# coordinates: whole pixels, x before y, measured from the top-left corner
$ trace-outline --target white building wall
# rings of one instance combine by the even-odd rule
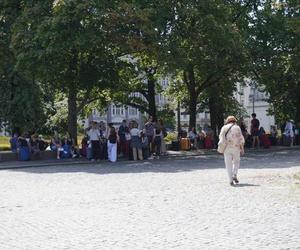
[[[109,123],[113,123],[117,126],[125,119],[128,121],[133,120],[137,121],[141,128],[144,123],[144,119],[147,115],[140,112],[135,108],[129,107],[127,108],[123,106],[117,106],[114,104],[110,104],[107,109],[107,111],[101,114],[97,111],[94,111],[92,115],[85,121],[85,127],[87,127],[90,121],[94,119],[94,120],[101,121]],[[250,127],[251,115],[253,112],[253,88],[250,86],[251,84],[250,80],[246,79],[246,85],[242,84],[237,84],[237,91],[234,96],[247,112],[248,117],[244,119],[250,133]],[[263,99],[267,99],[266,98],[265,94],[256,90],[255,93],[254,106],[254,110],[257,115],[257,117],[260,121],[260,125],[268,132],[270,131],[270,127],[275,124],[274,116],[270,116],[266,113],[270,105]],[[210,125],[210,116],[208,112],[204,112],[202,113],[198,113],[196,117],[196,124],[197,128],[201,127],[204,128]],[[171,103],[172,101],[167,98],[163,93],[156,95],[156,102],[158,110]],[[183,129],[187,130],[189,126],[189,116],[185,109],[181,109],[181,113],[180,117],[181,121],[181,125]],[[163,90],[167,88],[169,84],[170,78],[161,78],[159,82]],[[177,110],[174,110],[176,122],[177,122]],[[133,94],[143,98],[138,92]]]
[[[260,126],[264,128],[267,133],[269,132],[272,125],[275,125],[275,120],[274,116],[272,116],[268,115],[268,110],[270,106],[268,102],[266,101],[267,97],[267,96],[264,92],[260,92],[256,87],[251,86],[251,82],[250,81],[246,79],[245,83],[247,84],[244,86],[240,84],[236,85],[238,90],[235,96],[239,102],[245,109],[246,110],[249,117],[244,119],[247,126],[249,132],[250,132],[251,120],[251,114],[256,112],[257,118],[260,122]],[[254,97],[254,104],[253,101],[253,95]]]

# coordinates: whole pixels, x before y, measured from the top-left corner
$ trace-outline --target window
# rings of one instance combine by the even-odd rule
[[[124,108],[123,106],[119,106],[113,105],[112,108],[112,115],[123,116],[125,113]]]
[[[137,109],[132,107],[129,107],[129,115],[132,116],[136,116],[137,114]]]

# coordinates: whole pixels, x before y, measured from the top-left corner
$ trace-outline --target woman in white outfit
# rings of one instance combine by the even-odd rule
[[[118,161],[117,160],[117,144],[119,140],[118,133],[117,135],[116,131],[114,127],[111,127],[109,131],[108,137],[107,138],[108,156],[109,161],[114,162]]]
[[[237,180],[237,175],[240,164],[240,155],[244,153],[244,145],[245,141],[240,128],[236,123],[237,121],[235,117],[233,116],[229,116],[226,120],[225,124],[222,128],[219,136],[220,142],[225,142],[226,146],[224,153],[224,158],[225,164],[228,174],[230,185],[234,185],[234,183],[239,183],[238,178]]]

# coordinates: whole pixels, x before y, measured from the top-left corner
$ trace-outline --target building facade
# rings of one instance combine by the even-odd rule
[[[260,122],[260,127],[263,127],[267,133],[270,132],[271,126],[275,125],[275,120],[274,116],[268,114],[268,109],[270,108],[270,104],[267,101],[268,97],[265,92],[261,91],[256,85],[253,81],[245,80],[246,85],[242,84],[237,84],[237,92],[235,93],[235,97],[238,101],[246,110],[248,116],[244,120],[250,133],[251,117],[251,113],[256,113],[257,117]]]
[[[246,80],[244,84],[237,84],[237,90],[234,96],[240,104],[247,111],[247,116],[244,120],[250,133],[251,113],[257,113],[257,117],[260,121],[260,126],[264,127],[266,132],[270,131],[270,127],[275,124],[274,116],[268,116],[269,102],[268,104],[266,94],[258,89],[250,80]],[[127,107],[111,103],[108,106],[105,112],[100,112],[94,109],[92,113],[85,121],[84,127],[88,127],[91,121],[94,120],[99,122],[102,121],[106,123],[112,123],[116,126],[120,125],[125,118],[128,121],[133,120],[137,121],[141,128],[142,127],[148,114],[141,113],[138,109],[131,107]],[[207,128],[210,124],[210,116],[208,112],[197,113],[196,120],[196,128]],[[176,103],[175,103],[162,93],[155,96],[158,110],[163,108],[167,105],[171,105],[172,107],[176,107]],[[180,113],[180,121],[182,129],[187,130],[189,126],[189,115],[185,109],[181,108]],[[168,87],[170,79],[168,78],[159,79],[159,83],[164,91]],[[140,93],[132,93],[137,97],[144,98]],[[176,112],[176,108],[174,108],[175,114]],[[176,123],[177,121],[177,114],[176,116]]]

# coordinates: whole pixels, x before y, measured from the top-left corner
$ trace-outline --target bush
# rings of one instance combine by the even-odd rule
[[[172,132],[169,132],[171,133],[167,133],[169,134],[164,138],[166,143],[170,143],[175,140],[177,139],[176,133]]]

